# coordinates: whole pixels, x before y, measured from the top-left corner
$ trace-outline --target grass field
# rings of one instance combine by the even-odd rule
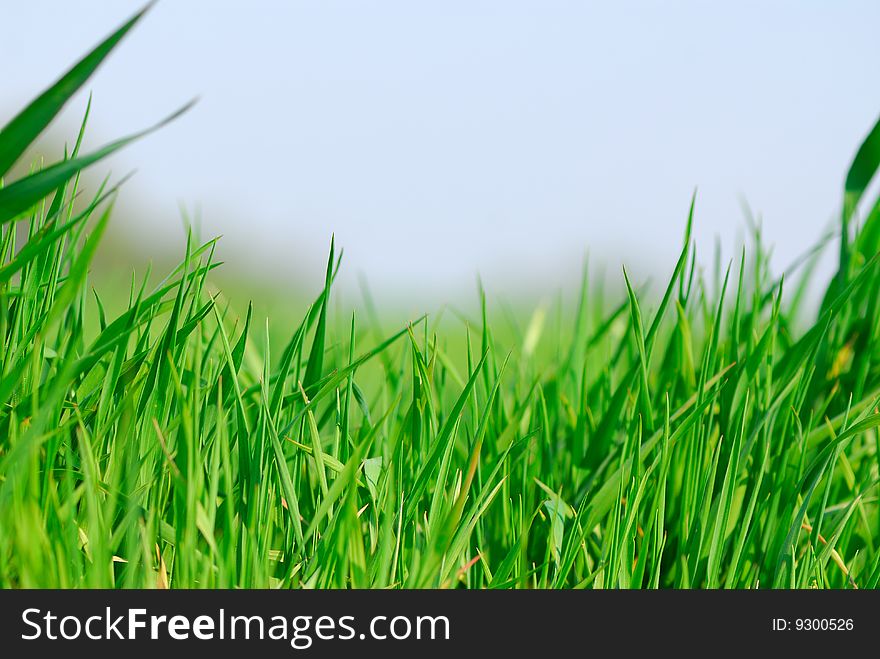
[[[880,127],[875,127],[855,156],[842,193],[838,270],[829,283],[811,275],[821,244],[784,277],[773,275],[758,229],[739,260],[706,275],[689,236],[696,205],[682,221],[683,247],[665,280],[650,287],[621,275],[627,294],[614,297],[585,273],[576,302],[507,322],[484,294],[481,315],[462,322],[423,317],[386,335],[381,329],[382,312],[344,313],[331,303],[339,258],[330,245],[325,285],[274,351],[269,326],[241,313],[212,286],[214,242],[186,244],[180,265],[160,280],[148,272],[133,277],[123,312],[111,314],[89,272],[119,186],[108,182],[97,190],[78,190],[79,172],[139,136],[118,141],[92,154],[80,153],[81,135],[61,162],[35,168],[0,189],[0,586],[15,587],[186,587],[755,588],[876,588],[880,582],[880,410],[880,266],[880,204],[866,193],[880,162]],[[0,174],[9,170],[134,23],[136,16],[7,124],[0,135]]]

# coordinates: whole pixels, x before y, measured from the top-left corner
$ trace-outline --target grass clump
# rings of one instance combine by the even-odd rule
[[[214,243],[189,240],[181,263],[155,286],[148,275],[133,279],[124,310],[113,318],[89,282],[89,268],[118,187],[105,183],[86,202],[78,186],[79,171],[128,142],[122,139],[90,155],[80,155],[81,137],[61,162],[35,170],[0,189],[0,586],[9,587],[235,587],[708,588],[796,587],[875,588],[880,580],[880,506],[878,502],[880,363],[878,332],[880,204],[864,197],[880,161],[880,128],[875,128],[857,154],[843,190],[839,268],[824,290],[816,288],[808,257],[792,283],[773,276],[758,230],[747,254],[709,281],[697,265],[688,216],[682,250],[659,296],[649,297],[623,273],[627,294],[611,305],[585,272],[575,310],[535,314],[524,332],[502,323],[483,294],[480,318],[451,327],[426,316],[386,336],[375,322],[329,312],[338,259],[331,244],[325,284],[280,349],[272,350],[268,326],[257,327],[251,311],[238,318],[211,285]],[[0,134],[0,173],[7,171],[134,23],[137,15],[6,126]],[[804,305],[816,293],[824,293],[817,312]]]

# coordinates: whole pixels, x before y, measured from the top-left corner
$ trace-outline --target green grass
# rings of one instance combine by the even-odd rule
[[[880,411],[880,352],[877,341],[880,310],[880,203],[865,196],[880,162],[880,127],[875,127],[857,154],[843,190],[839,268],[829,283],[811,275],[818,249],[783,279],[773,275],[758,229],[740,260],[707,276],[698,266],[687,217],[681,255],[660,287],[621,278],[628,292],[614,299],[585,272],[577,301],[509,322],[481,291],[481,316],[467,321],[423,317],[386,335],[380,328],[381,313],[341,313],[332,302],[338,259],[331,244],[325,284],[279,347],[251,313],[239,315],[211,284],[214,243],[188,242],[181,264],[155,285],[149,272],[133,279],[123,312],[111,315],[88,275],[117,190],[108,183],[90,194],[78,189],[78,172],[128,142],[124,139],[88,156],[80,153],[80,138],[61,162],[35,169],[0,189],[0,584],[4,587],[313,587],[630,588],[877,587],[880,582]],[[7,172],[135,21],[137,16],[6,126],[0,134],[0,173]]]

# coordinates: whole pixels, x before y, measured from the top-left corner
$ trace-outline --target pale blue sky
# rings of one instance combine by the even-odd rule
[[[552,289],[578,268],[585,250],[615,269],[622,259],[638,271],[673,265],[691,192],[699,185],[696,234],[708,265],[716,234],[731,251],[744,226],[739,195],[761,214],[780,268],[811,244],[837,210],[844,171],[861,138],[880,114],[880,85],[876,84],[880,51],[878,2],[305,2],[163,0],[90,82],[94,97],[92,144],[147,125],[198,93],[201,103],[180,121],[114,158],[112,171],[140,170],[119,201],[116,224],[149,250],[161,239],[180,240],[179,203],[201,206],[204,234],[224,233],[226,259],[262,271],[306,269],[308,282],[317,281],[331,231],[346,251],[344,283],[364,272],[379,290],[444,300],[474,281],[476,271],[495,289],[515,292],[525,286]],[[142,3],[134,1],[12,2],[0,12],[0,50],[3,84],[2,121]],[[81,95],[58,124],[67,135],[85,105]]]

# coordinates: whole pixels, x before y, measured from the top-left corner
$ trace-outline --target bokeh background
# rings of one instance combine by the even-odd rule
[[[112,235],[103,255],[123,263],[183,250],[182,207],[195,219],[204,238],[220,234],[226,272],[253,290],[318,288],[331,232],[346,252],[340,283],[343,291],[357,291],[359,276],[368,280],[378,303],[412,307],[441,303],[473,291],[478,272],[488,289],[507,296],[541,295],[572,283],[586,253],[617,279],[621,262],[642,276],[669,271],[679,248],[691,192],[699,188],[695,232],[703,262],[711,262],[716,239],[731,257],[745,232],[744,202],[761,221],[765,237],[774,247],[773,263],[780,271],[834,224],[847,164],[879,113],[880,2],[571,2],[551,1],[336,2],[164,0],[158,4],[89,83],[94,100],[87,142],[93,146],[150,124],[197,94],[202,100],[188,115],[96,168],[95,175],[138,169],[117,203]],[[1,122],[142,4],[139,0],[6,2],[0,12]],[[57,152],[74,135],[87,99],[81,94],[56,123],[39,148]]]

